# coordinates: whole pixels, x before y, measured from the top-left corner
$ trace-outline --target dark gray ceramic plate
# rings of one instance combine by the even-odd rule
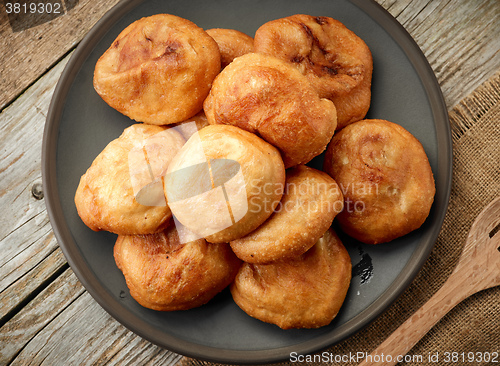
[[[302,354],[318,351],[349,337],[380,315],[412,281],[430,253],[442,224],[447,206],[451,181],[451,140],[446,108],[436,79],[423,54],[405,30],[382,8],[370,0],[333,0],[323,1],[283,0],[276,1],[242,0],[218,1],[194,0],[173,1],[163,0],[121,1],[101,19],[80,44],[67,65],[55,91],[48,115],[43,144],[43,175],[47,206],[56,237],[73,270],[89,292],[106,311],[131,330],[154,343],[179,353],[197,358],[221,362],[244,363],[269,362],[288,359],[291,352]],[[342,235],[351,256],[356,273],[341,312],[329,326],[313,330],[282,330],[249,317],[234,304],[228,291],[223,292],[206,305],[189,311],[164,313],[142,308],[131,298],[122,275],[115,265],[112,252],[116,235],[89,230],[78,217],[73,199],[79,179],[102,149],[133,122],[109,107],[95,92],[92,85],[93,70],[98,57],[105,51],[122,29],[135,20],[156,13],[170,13],[189,19],[205,29],[216,27],[237,29],[251,35],[266,21],[298,13],[328,16],[338,19],[365,40],[372,52],[374,61],[372,102],[368,117],[385,119],[401,124],[421,141],[429,158],[435,176],[437,191],[431,214],[425,224],[418,230],[393,242],[376,246],[363,245]]]

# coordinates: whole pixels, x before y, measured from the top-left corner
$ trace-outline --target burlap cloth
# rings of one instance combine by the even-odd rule
[[[483,207],[500,194],[500,71],[493,76],[455,107],[449,114],[452,131],[453,145],[453,181],[449,206],[444,223],[436,244],[429,258],[421,271],[412,284],[390,308],[372,324],[347,340],[326,351],[334,355],[343,355],[351,353],[372,351],[403,322],[420,307],[441,287],[455,266],[472,223]],[[462,302],[438,323],[408,354],[424,356],[424,363],[401,363],[401,365],[442,365],[447,364],[464,365],[460,359],[455,363],[444,363],[444,352],[500,352],[500,286],[480,292]],[[214,365],[214,364],[184,357],[178,365]],[[428,355],[439,352],[441,360],[438,364],[427,361]],[[467,363],[477,365],[500,365],[500,354],[496,362],[481,362]],[[320,363],[310,363],[304,362],[303,365],[315,365]]]

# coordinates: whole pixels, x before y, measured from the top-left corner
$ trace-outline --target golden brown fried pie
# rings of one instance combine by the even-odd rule
[[[122,271],[131,295],[139,304],[150,309],[163,311],[186,310],[205,304],[232,282],[241,263],[231,251],[228,244],[209,244],[203,239],[183,244],[180,244],[175,227],[172,227],[163,232],[149,235],[129,236],[119,236],[114,247],[114,257],[118,268]]]
[[[94,75],[94,88],[107,104],[136,121],[160,125],[169,124],[183,121],[197,114],[202,108],[202,104],[209,91],[213,80],[220,70],[220,53],[216,42],[203,30],[190,21],[173,15],[165,14],[158,14],[135,21],[121,32],[109,48],[100,58],[96,64]]]
[[[335,317],[343,304],[351,279],[351,261],[348,253],[334,231],[330,228],[310,250],[297,258],[265,264],[257,264],[243,263],[231,287],[232,296],[237,305],[249,315],[262,321],[275,324],[284,329],[295,328],[317,328],[329,324]]]
[[[332,178],[325,173],[306,166],[301,165],[287,170],[285,191],[281,201],[270,218],[258,228],[248,235],[230,242],[231,248],[240,259],[250,263],[265,263],[299,256],[311,248],[332,224],[334,217],[343,209],[343,198],[340,188]]]
[[[367,244],[376,244],[390,241],[420,227],[428,216],[435,194],[435,188],[433,176],[426,153],[418,140],[400,125],[383,120],[363,120],[350,125],[335,135],[328,148],[323,169],[334,178],[343,190],[345,203],[344,209],[337,217],[341,227],[347,234]]]
[[[210,242],[219,243],[237,239],[254,230],[270,216],[282,197],[285,180],[285,169],[278,150],[254,134],[233,126],[212,125],[204,128],[190,138],[171,162],[165,178],[165,193],[171,209],[177,220],[189,230]]]
[[[223,68],[233,61],[233,59],[242,55],[253,52],[253,38],[242,32],[232,29],[213,28],[205,31],[218,43],[221,56],[221,67]]]
[[[204,103],[204,109],[210,124],[233,125],[258,135],[280,150],[286,167],[306,163],[324,151],[336,128],[336,108],[330,100],[320,98],[307,79],[298,70],[274,57],[262,54],[250,53],[237,58],[223,70],[214,81],[211,91]]]
[[[340,22],[329,17],[315,17],[308,15],[298,14],[264,23],[256,32],[254,44],[256,52],[268,54],[279,58],[293,65],[304,74],[319,93],[321,98],[332,99],[337,109],[338,130],[350,123],[364,118],[369,108],[371,96],[371,81],[373,65],[371,53],[364,41],[357,36]]]
[[[159,126],[143,124],[135,124],[125,129],[121,136],[109,143],[93,162],[91,166],[81,178],[75,196],[75,202],[79,215],[85,224],[94,231],[105,230],[118,234],[146,234],[159,232],[167,226],[172,215],[164,197],[162,183],[162,177],[165,173],[170,161],[185,142],[182,136],[176,131]]]

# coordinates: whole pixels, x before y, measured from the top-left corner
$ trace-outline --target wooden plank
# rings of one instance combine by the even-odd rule
[[[63,269],[67,268],[67,262],[61,250],[57,248],[42,261],[23,276],[0,293],[0,324],[3,324],[10,315],[18,310],[18,308],[28,302],[33,295],[39,292],[51,282]]]
[[[399,21],[412,36],[423,51],[435,73],[442,89],[449,110],[484,81],[491,77],[500,66],[500,3],[496,0],[487,0],[478,2],[465,0],[439,1],[417,0],[376,0],[384,7]]]
[[[112,357],[107,360],[106,364],[111,366],[114,365],[129,365],[133,366],[138,365],[148,366],[165,365],[175,365],[182,357],[182,356],[156,346],[136,336],[132,341],[126,343],[123,348],[119,349]]]
[[[153,345],[126,329],[102,309],[80,285],[72,271],[68,269],[18,314],[0,329],[0,343],[9,345],[0,351],[0,364],[20,365],[41,364],[58,365],[64,359],[64,364],[75,365],[92,365],[108,363],[112,365],[173,365],[180,359],[179,355]]]
[[[85,291],[72,272],[68,269],[49,286],[44,290],[32,301],[10,320],[0,329],[0,344],[2,344],[0,351],[0,364],[5,365],[11,362],[16,356],[35,335],[49,323],[60,312]]]
[[[43,199],[36,199],[32,193],[33,185],[41,182],[41,148],[44,124],[49,104],[57,81],[69,57],[69,55],[41,79],[17,100],[0,114],[0,205],[4,219],[0,221],[0,249],[2,253],[0,260],[0,292],[24,275],[56,249],[57,245],[53,235]]]
[[[29,15],[22,12],[16,16],[7,14],[4,1],[0,3],[0,86],[0,111],[16,97],[43,74],[80,41],[91,28],[118,0],[93,1],[89,0],[56,1],[40,0],[35,3],[61,3],[61,14],[56,16],[44,14]],[[30,4],[34,1],[23,0],[15,2],[22,4]]]

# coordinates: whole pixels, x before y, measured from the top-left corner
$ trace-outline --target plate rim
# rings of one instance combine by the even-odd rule
[[[347,323],[349,327],[337,327],[335,337],[328,333],[322,334],[314,339],[291,346],[260,350],[235,350],[212,347],[193,343],[159,331],[137,316],[130,321],[130,312],[112,297],[89,268],[80,252],[72,236],[63,213],[58,190],[56,160],[58,131],[64,106],[65,97],[82,65],[90,52],[112,25],[137,6],[147,0],[123,0],[110,9],[92,28],[78,45],[64,69],[54,91],[47,115],[42,144],[42,179],[48,216],[57,241],[71,268],[81,283],[98,304],[117,321],[136,334],[152,343],[176,353],[202,360],[222,363],[259,364],[289,360],[291,352],[299,354],[310,354],[323,350],[352,336],[370,324],[391,306],[411,284],[427,260],[434,246],[445,217],[451,192],[452,176],[452,161],[453,157],[451,131],[446,104],[434,72],[418,45],[402,25],[386,10],[374,0],[347,0],[372,18],[379,26],[383,28],[404,52],[415,69],[429,100],[436,130],[437,143],[437,170],[434,174],[440,177],[443,192],[437,190],[434,202],[434,224],[427,234],[428,244],[417,248],[393,283],[369,306]]]

